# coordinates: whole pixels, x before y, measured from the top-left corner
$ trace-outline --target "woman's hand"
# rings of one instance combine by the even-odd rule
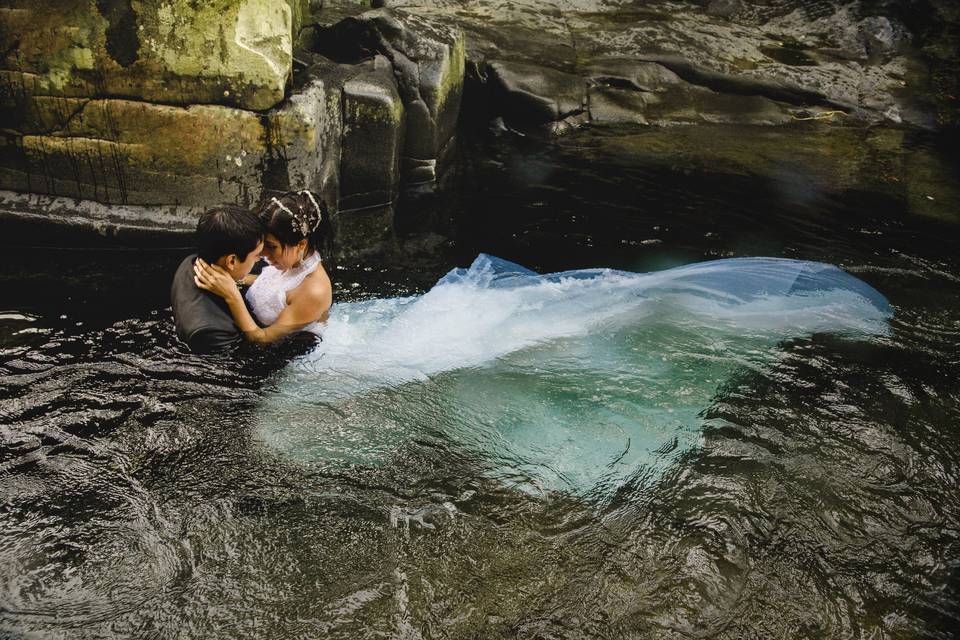
[[[217,265],[212,265],[207,263],[198,257],[194,263],[195,283],[199,288],[209,291],[229,301],[232,297],[240,295],[235,281],[223,268]]]

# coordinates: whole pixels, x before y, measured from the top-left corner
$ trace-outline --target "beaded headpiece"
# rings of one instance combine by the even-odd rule
[[[271,198],[271,202],[291,217],[291,225],[294,231],[299,233],[303,236],[307,236],[318,228],[322,218],[322,210],[312,193],[308,190],[300,190],[297,194],[308,198],[313,207],[313,213],[306,208],[298,208],[298,212],[295,212],[286,206],[276,197]]]

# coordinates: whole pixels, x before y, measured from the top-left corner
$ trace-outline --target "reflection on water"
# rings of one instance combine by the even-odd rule
[[[573,493],[516,490],[476,444],[437,428],[456,407],[482,420],[505,392],[530,400],[509,416],[517,428],[532,420],[558,420],[617,433],[637,396],[614,375],[594,375],[587,387],[562,371],[533,372],[530,364],[580,357],[570,340],[518,352],[490,367],[435,375],[425,381],[372,391],[352,406],[317,400],[316,413],[340,416],[343,433],[360,440],[362,417],[376,415],[370,434],[389,434],[391,415],[415,410],[423,419],[414,437],[389,441],[370,436],[356,445],[384,451],[389,464],[303,465],[265,447],[256,428],[263,402],[281,380],[282,355],[251,353],[235,361],[193,357],[176,344],[164,296],[179,255],[6,250],[0,284],[2,343],[0,395],[0,636],[11,637],[608,637],[950,637],[958,621],[960,503],[957,496],[960,404],[960,276],[950,224],[907,216],[899,200],[861,193],[821,191],[811,182],[801,198],[785,199],[777,181],[649,166],[629,155],[596,152],[587,164],[570,147],[593,142],[572,135],[555,147],[524,141],[479,151],[462,167],[457,189],[416,209],[451,240],[377,261],[334,270],[341,302],[423,293],[445,272],[486,251],[546,271],[604,266],[643,272],[723,256],[772,255],[837,263],[887,296],[895,309],[888,335],[859,340],[821,332],[791,336],[754,358],[735,335],[714,335],[699,325],[618,335],[630,349],[603,351],[603,339],[590,347],[616,367],[631,368],[666,339],[676,369],[686,370],[685,349],[714,341],[721,357],[742,356],[742,364],[727,368],[699,415],[695,447],[653,447],[653,470],[619,478],[606,501],[585,500]],[[678,400],[686,391],[679,385],[633,389]],[[711,378],[711,363],[690,374]],[[531,470],[518,464],[517,485]]]

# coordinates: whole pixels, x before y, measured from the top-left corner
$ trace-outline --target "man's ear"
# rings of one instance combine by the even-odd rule
[[[221,267],[228,270],[232,269],[240,260],[236,254],[225,254],[214,263]]]

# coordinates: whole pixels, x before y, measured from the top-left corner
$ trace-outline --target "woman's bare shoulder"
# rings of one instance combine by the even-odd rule
[[[296,287],[289,292],[288,299],[292,303],[294,298],[304,298],[308,300],[322,300],[331,295],[332,287],[330,279],[323,267],[320,264],[315,271],[311,273]]]

